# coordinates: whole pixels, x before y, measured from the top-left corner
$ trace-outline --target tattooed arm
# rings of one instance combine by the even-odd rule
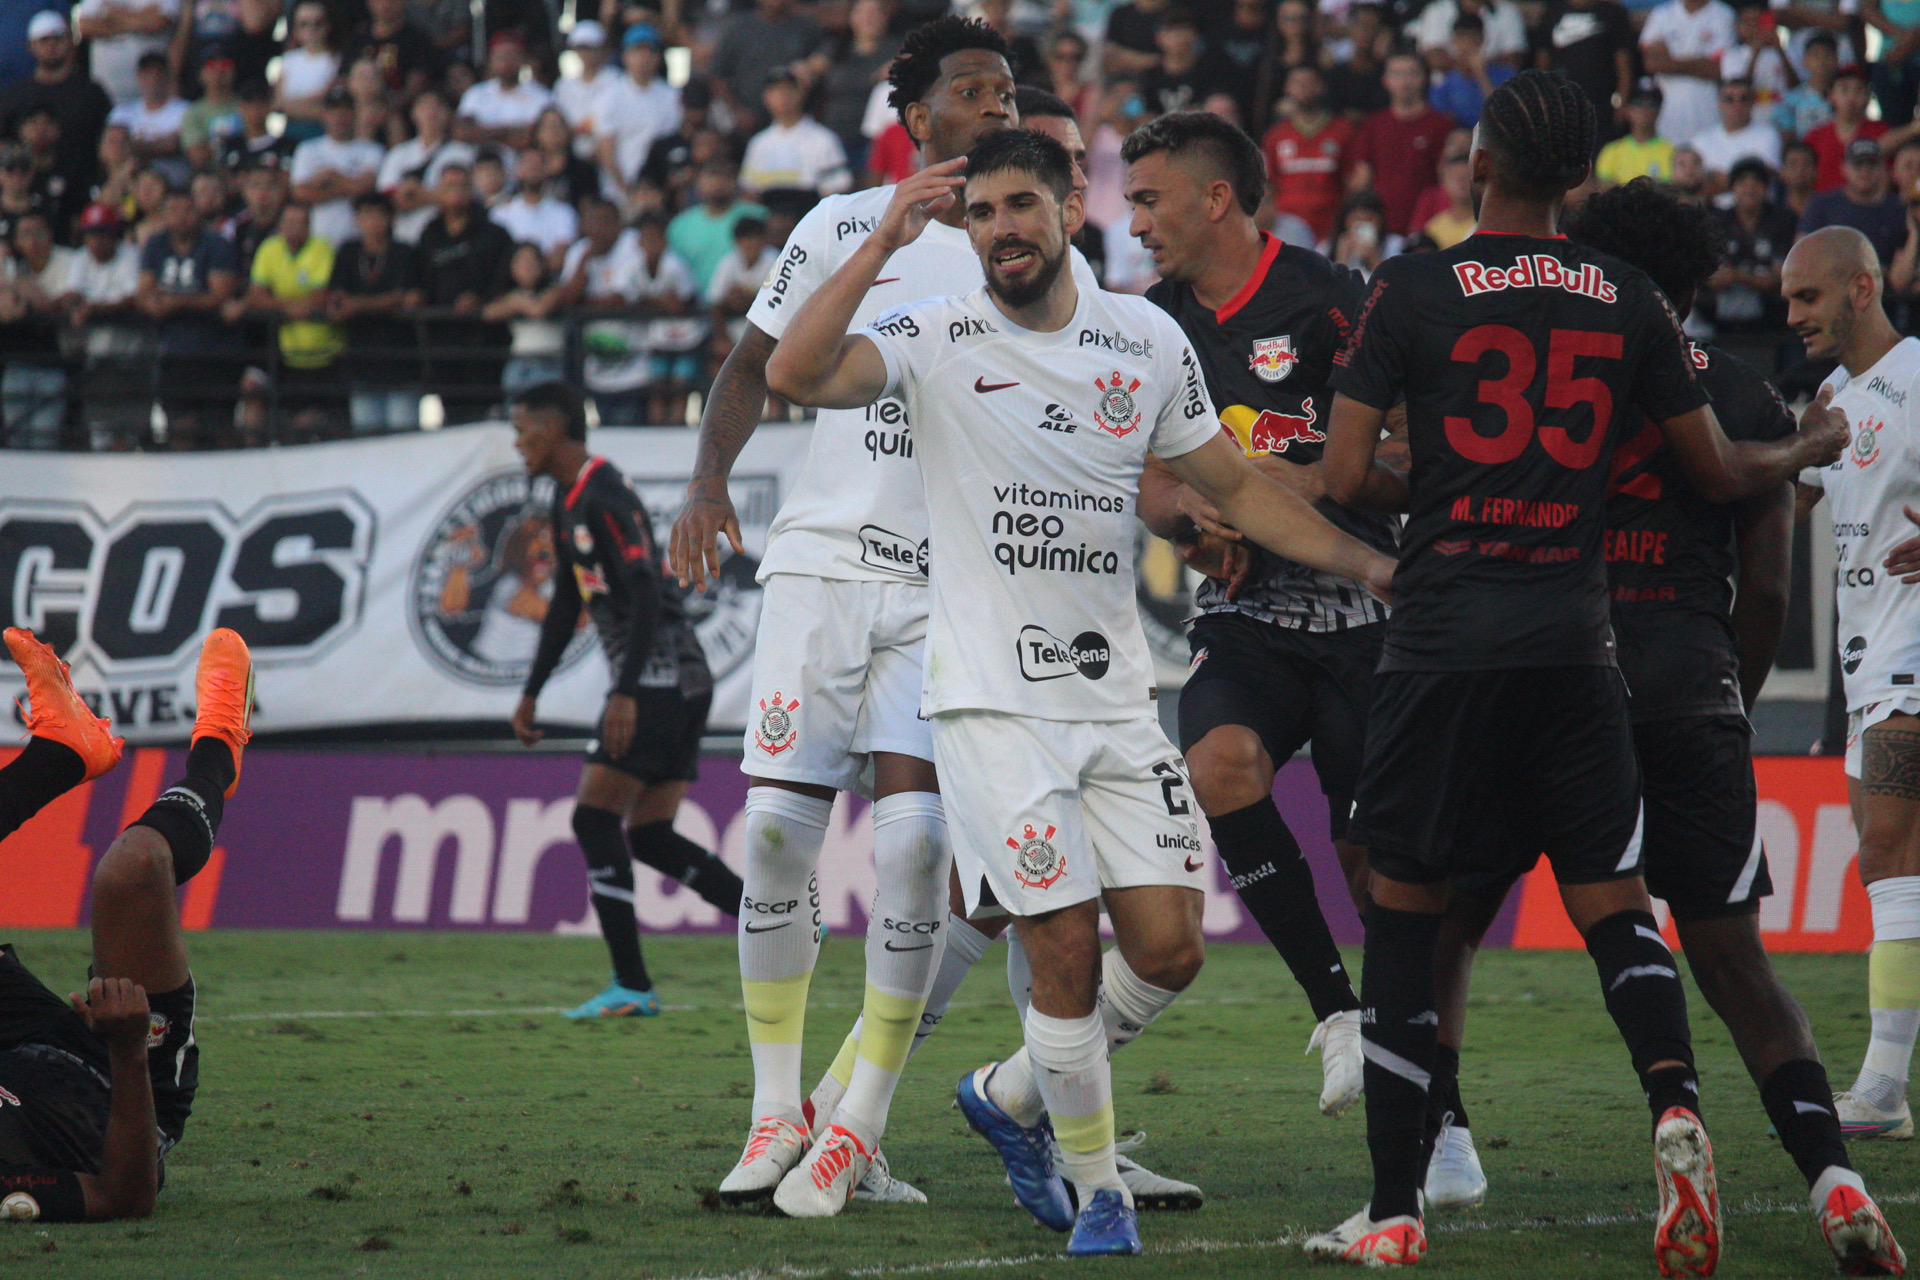
[[[686,502],[670,533],[669,568],[683,588],[691,584],[706,591],[709,578],[717,575],[720,559],[717,537],[723,530],[735,553],[745,553],[737,515],[726,487],[731,468],[763,417],[767,395],[766,364],[777,340],[749,321],[745,333],[724,362],[714,382],[703,413],[693,475],[688,484]]]

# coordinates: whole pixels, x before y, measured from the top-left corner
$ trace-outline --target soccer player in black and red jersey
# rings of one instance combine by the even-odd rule
[[[1365,885],[1365,854],[1345,839],[1361,760],[1365,718],[1387,610],[1356,584],[1283,560],[1248,544],[1165,466],[1151,457],[1141,482],[1139,516],[1155,534],[1172,540],[1188,564],[1210,574],[1195,592],[1191,669],[1179,705],[1181,747],[1217,847],[1239,896],[1307,994],[1317,1025],[1310,1045],[1323,1053],[1322,1112],[1337,1116],[1359,1098],[1362,1085],[1359,1002],[1317,900],[1311,868],[1272,799],[1275,770],[1310,740],[1335,840],[1351,884]],[[1327,379],[1364,296],[1365,279],[1308,249],[1285,244],[1261,229],[1255,216],[1266,190],[1265,165],[1256,142],[1211,112],[1165,115],[1133,132],[1122,145],[1133,232],[1151,253],[1162,278],[1146,295],[1175,318],[1193,346],[1225,429],[1254,465],[1294,487],[1331,522],[1391,555],[1397,526],[1384,514],[1350,510],[1325,498],[1317,468],[1332,396]]]
[[[742,882],[720,859],[674,831],[673,822],[696,768],[712,692],[712,678],[679,588],[667,579],[647,512],[638,496],[608,460],[588,454],[582,397],[561,382],[528,387],[512,403],[515,443],[530,475],[553,480],[552,534],[557,563],[553,594],[512,727],[522,744],[532,747],[543,735],[535,726],[536,699],[573,638],[584,605],[615,675],[596,740],[589,745],[571,824],[589,867],[593,904],[614,968],[610,985],[566,1016],[657,1016],[660,1006],[642,956],[634,904],[634,859],[681,883],[730,916],[739,914]]]
[[[1773,891],[1758,835],[1748,713],[1771,668],[1784,623],[1794,498],[1787,483],[1726,506],[1707,502],[1693,489],[1657,427],[1648,420],[1613,453],[1605,548],[1617,649],[1642,776],[1644,863],[1649,892],[1668,903],[1695,979],[1709,1004],[1727,1024],[1784,1147],[1807,1181],[1817,1221],[1845,1274],[1900,1274],[1905,1255],[1848,1159],[1830,1085],[1806,1016],[1770,966],[1758,925],[1759,901]],[[1720,264],[1719,244],[1703,209],[1681,202],[1644,178],[1590,198],[1568,223],[1571,239],[1645,270],[1684,318],[1699,286]],[[1709,345],[1690,347],[1696,373],[1730,439],[1776,440],[1792,434],[1795,424],[1779,394],[1760,372]],[[1447,929],[1438,959],[1442,1051],[1433,1074],[1431,1111],[1458,1110],[1457,1069],[1470,945],[1449,955]],[[1477,939],[1497,911],[1511,880],[1477,892],[1456,881],[1448,911]],[[1435,1202],[1435,1175],[1429,1175],[1428,1203]]]
[[[1368,847],[1373,874],[1362,983],[1368,1132],[1375,1184],[1369,1207],[1306,1246],[1311,1253],[1358,1262],[1415,1263],[1427,1247],[1417,1195],[1423,1172],[1423,1126],[1436,1032],[1433,956],[1450,876],[1498,869],[1470,866],[1472,830],[1491,820],[1508,826],[1517,846],[1546,851],[1652,1108],[1660,1204],[1655,1253],[1663,1274],[1709,1274],[1718,1261],[1719,1230],[1711,1151],[1702,1123],[1683,988],[1654,920],[1640,864],[1638,771],[1608,620],[1604,511],[1613,453],[1651,417],[1689,480],[1709,501],[1732,501],[1774,490],[1802,467],[1839,455],[1846,424],[1819,399],[1796,434],[1776,441],[1727,441],[1709,407],[1671,307],[1643,272],[1558,235],[1563,197],[1588,177],[1595,125],[1592,103],[1558,73],[1523,72],[1488,97],[1470,160],[1480,215],[1476,233],[1453,249],[1384,263],[1332,379],[1336,394],[1322,470],[1329,493],[1344,504],[1409,512],[1368,730],[1352,838]],[[1374,457],[1390,406],[1405,396],[1411,468],[1402,474]]]

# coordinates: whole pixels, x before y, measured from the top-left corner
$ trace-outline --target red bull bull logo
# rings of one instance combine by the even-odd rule
[[[1250,370],[1264,382],[1278,383],[1290,375],[1300,358],[1293,348],[1289,334],[1276,337],[1255,340],[1249,364]]]
[[[1257,411],[1245,405],[1232,405],[1220,413],[1221,421],[1238,440],[1249,457],[1281,453],[1294,443],[1319,443],[1326,439],[1325,433],[1316,427],[1317,415],[1311,397],[1304,400],[1300,415],[1283,414],[1268,410]]]

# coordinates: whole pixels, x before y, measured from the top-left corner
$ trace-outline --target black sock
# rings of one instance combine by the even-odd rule
[[[1830,1165],[1851,1168],[1833,1102],[1829,1079],[1823,1066],[1817,1061],[1801,1059],[1781,1064],[1761,1085],[1762,1103],[1785,1148],[1810,1186]]]
[[[1459,1051],[1443,1043],[1436,1043],[1430,1081],[1423,1141],[1423,1163],[1429,1160],[1443,1124],[1465,1129],[1470,1127],[1458,1087]]]
[[[15,831],[53,800],[85,780],[86,766],[79,754],[65,745],[47,738],[33,737],[14,759],[0,770],[0,840]]]
[[[717,856],[676,832],[668,820],[628,828],[627,836],[634,859],[691,889],[705,900],[727,914],[737,916],[743,890],[742,881]]]
[[[162,836],[170,847],[176,886],[185,884],[201,871],[208,862],[223,814],[223,783],[190,773],[163,792],[133,825],[148,827]]]
[[[1319,906],[1311,869],[1270,796],[1253,804],[1208,820],[1211,833],[1239,897],[1306,993],[1316,1021],[1361,1006]]]
[[[622,986],[639,991],[650,990],[652,985],[643,961],[634,904],[634,880],[631,857],[622,833],[621,816],[611,811],[577,804],[571,824],[589,867],[592,901],[611,960],[615,980]]]
[[[1368,1142],[1375,1180],[1370,1215],[1377,1220],[1400,1215],[1419,1215],[1418,1192],[1424,1181],[1423,1135],[1437,1031],[1432,958],[1442,916],[1435,914],[1404,912],[1375,905],[1369,910],[1363,971],[1363,1043],[1369,1047],[1364,1066]]]
[[[1672,954],[1660,937],[1655,920],[1648,911],[1620,911],[1596,923],[1587,933],[1586,946],[1596,965],[1606,1004],[1631,1054],[1656,1124],[1665,1111],[1676,1106],[1702,1114],[1691,1044],[1685,994]],[[1652,1071],[1652,1065],[1666,1060],[1685,1064]]]
[[[223,796],[236,779],[237,770],[230,747],[218,737],[208,736],[193,744],[188,755],[186,772],[189,777],[205,779],[215,784]]]

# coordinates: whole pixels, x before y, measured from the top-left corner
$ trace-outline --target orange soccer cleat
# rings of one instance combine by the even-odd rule
[[[1850,1184],[1832,1186],[1818,1215],[1819,1224],[1842,1274],[1852,1276],[1898,1276],[1906,1273],[1905,1255],[1878,1206],[1861,1190]]]
[[[1372,1219],[1370,1204],[1330,1231],[1310,1238],[1304,1245],[1305,1252],[1314,1257],[1375,1267],[1417,1265],[1427,1250],[1427,1241],[1422,1220],[1416,1216],[1401,1215],[1379,1220]]]
[[[235,778],[223,794],[230,799],[238,786],[243,752],[251,736],[249,724],[254,692],[253,666],[246,642],[232,629],[220,628],[211,632],[203,642],[196,680],[197,714],[191,745],[210,735],[227,744],[232,754]]]
[[[28,728],[30,735],[55,741],[75,751],[83,761],[86,779],[95,779],[112,769],[121,758],[125,740],[112,735],[110,722],[94,714],[73,689],[68,666],[50,647],[24,628],[8,628],[4,634],[6,647],[25,676],[30,709]]]

